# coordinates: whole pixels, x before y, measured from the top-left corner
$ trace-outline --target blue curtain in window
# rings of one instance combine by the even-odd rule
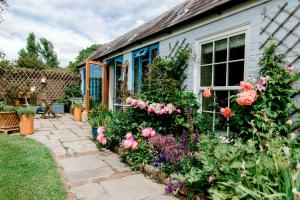
[[[95,101],[100,103],[102,100],[103,94],[102,96],[103,86],[102,87],[103,79],[103,69],[97,65],[94,65],[94,64],[90,66],[90,97],[92,97]]]

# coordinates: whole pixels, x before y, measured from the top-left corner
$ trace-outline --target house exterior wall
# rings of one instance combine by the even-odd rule
[[[171,50],[177,41],[181,41],[185,39],[189,45],[192,51],[189,61],[189,65],[186,71],[187,77],[185,82],[187,91],[192,91],[198,96],[200,81],[199,83],[200,69],[199,55],[199,51],[197,47],[198,40],[207,37],[224,32],[225,31],[233,30],[238,27],[248,27],[248,42],[246,38],[246,59],[245,66],[246,74],[245,79],[249,76],[255,77],[259,73],[258,61],[263,52],[259,48],[260,44],[267,38],[267,34],[260,35],[260,29],[266,25],[268,21],[261,14],[261,13],[265,7],[269,16],[274,16],[278,10],[277,6],[281,6],[286,2],[281,0],[273,0],[259,5],[223,18],[203,26],[170,38],[160,41],[160,55],[163,57],[168,56]],[[289,0],[287,8],[292,11],[299,3],[298,0]],[[297,19],[291,17],[288,21],[285,26],[291,28],[297,23]],[[285,43],[291,47],[297,39],[296,37],[288,36]],[[290,51],[287,55],[287,60],[291,62],[296,57]],[[283,38],[287,31],[281,30],[275,36],[279,38]],[[281,23],[287,16],[287,14],[281,13],[277,18]],[[267,30],[271,32],[276,29],[277,26],[273,23]],[[300,59],[294,64],[299,72],[300,69]],[[300,44],[295,46],[294,50],[300,52]],[[284,52],[285,48],[279,45],[278,51]],[[295,31],[299,33],[300,31],[300,26]],[[300,82],[295,85],[300,89]],[[300,99],[296,97],[295,101],[299,101]],[[297,14],[300,14],[298,10]]]
[[[237,6],[220,14],[207,17],[178,28],[170,34],[162,34],[158,37],[141,42],[139,45],[131,47],[117,54],[112,55],[108,58],[112,58],[123,54],[123,62],[128,61],[129,65],[128,72],[128,90],[132,90],[132,52],[136,49],[159,42],[159,53],[161,57],[167,57],[176,43],[185,40],[185,43],[189,43],[192,53],[188,62],[188,67],[186,71],[185,89],[199,95],[200,80],[199,41],[209,37],[238,29],[244,29],[246,33],[246,41],[245,70],[244,77],[246,80],[249,76],[256,77],[259,71],[258,62],[263,50],[258,49],[260,45],[267,37],[266,33],[260,34],[261,28],[265,26],[269,21],[268,19],[263,17],[262,12],[265,8],[268,15],[270,15],[272,18],[279,9],[278,6],[282,6],[286,2],[288,2],[287,9],[294,10],[299,4],[298,0],[259,0],[248,2],[240,6]],[[284,25],[290,29],[295,26],[298,22],[297,18],[291,17]],[[285,45],[291,46],[299,39],[290,35],[285,40]],[[281,23],[288,16],[283,11],[276,19]],[[275,36],[282,39],[286,34],[286,30],[280,29]],[[295,59],[295,55],[290,52],[286,55],[289,62]],[[272,23],[267,30],[271,32],[277,28],[276,24]],[[300,59],[294,65],[299,72],[300,70]],[[300,52],[300,44],[298,44],[293,48],[296,52]],[[281,45],[278,49],[280,52],[284,52],[286,48]],[[293,31],[300,33],[300,26]],[[300,89],[300,81],[294,86]],[[300,98],[296,97],[295,101],[300,104]],[[296,15],[300,16],[300,10],[297,10]]]

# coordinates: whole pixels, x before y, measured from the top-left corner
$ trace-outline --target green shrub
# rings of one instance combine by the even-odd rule
[[[24,115],[27,117],[31,116],[29,115],[34,115],[35,111],[35,109],[30,107],[18,107],[16,110],[18,115],[20,116],[18,117],[22,117]]]
[[[15,112],[16,110],[16,108],[12,106],[10,106],[0,102],[0,112]]]

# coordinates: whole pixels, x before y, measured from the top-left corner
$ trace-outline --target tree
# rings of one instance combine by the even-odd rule
[[[33,58],[38,59],[39,54],[39,50],[40,46],[36,41],[35,36],[35,34],[31,32],[27,38],[27,44],[25,49],[22,48],[19,52],[19,56],[21,57],[25,57],[27,56]]]
[[[0,0],[0,24],[2,20],[3,20],[2,15],[8,5],[6,0]]]
[[[100,44],[94,44],[90,46],[85,49],[83,49],[80,51],[78,56],[76,57],[74,62],[70,62],[68,66],[66,67],[70,70],[74,72],[79,72],[79,70],[77,66],[82,62],[95,51],[99,49],[102,45]]]
[[[0,68],[6,68],[11,67],[11,63],[6,59],[6,56],[4,52],[0,51]]]
[[[46,64],[52,68],[57,68],[59,66],[59,62],[58,61],[56,52],[54,51],[54,47],[52,43],[45,38],[40,38],[40,53],[42,57],[42,58]]]
[[[19,52],[19,57],[17,61],[17,65],[18,67],[29,68],[41,69],[52,68],[58,68],[59,63],[58,61],[56,52],[54,51],[54,47],[52,43],[45,38],[41,38],[39,39],[41,40],[37,41],[36,40],[35,34],[31,32],[28,37],[27,40],[27,44],[25,50],[23,47]]]

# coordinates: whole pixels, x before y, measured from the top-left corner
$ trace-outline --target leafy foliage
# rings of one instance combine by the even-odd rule
[[[52,68],[57,68],[59,66],[59,62],[58,61],[56,52],[55,52],[53,44],[48,40],[45,38],[40,38],[40,52],[41,56],[46,64]]]
[[[0,112],[15,112],[16,111],[15,107],[11,106],[5,104],[0,102]]]
[[[101,45],[99,44],[94,44],[90,46],[85,49],[82,49],[79,53],[79,54],[72,63],[71,61],[68,66],[66,67],[70,70],[74,72],[79,72],[78,65],[82,62],[95,51],[101,47]]]
[[[42,69],[53,68],[57,68],[59,64],[56,53],[55,53],[53,44],[45,38],[40,38],[40,42],[36,41],[36,37],[34,33],[30,32],[28,37],[27,40],[26,49],[22,48],[19,52],[19,57],[16,63],[17,63],[17,67],[28,68]]]
[[[34,115],[35,111],[35,109],[30,107],[18,107],[16,110],[18,115],[20,116],[18,117],[22,117],[24,115],[27,117],[31,116],[29,115]]]
[[[262,67],[259,74],[261,76],[265,76],[269,77],[266,90],[259,93],[259,96],[252,106],[240,106],[236,104],[235,99],[233,99],[235,117],[233,119],[233,126],[236,132],[247,133],[245,134],[259,131],[265,133],[269,133],[287,135],[291,129],[291,125],[287,123],[289,117],[291,105],[291,97],[298,91],[291,86],[300,78],[299,74],[287,71],[284,66],[285,62],[284,55],[276,53],[276,44],[272,44],[264,50],[264,53],[258,64]],[[249,135],[244,137],[249,138]]]

